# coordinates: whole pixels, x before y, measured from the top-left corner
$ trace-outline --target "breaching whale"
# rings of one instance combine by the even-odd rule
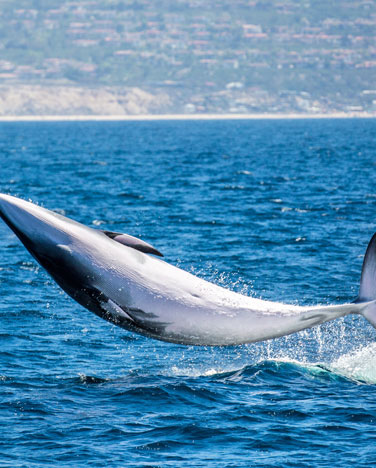
[[[371,239],[364,258],[358,298],[353,302],[340,305],[300,306],[273,302],[245,296],[203,280],[160,259],[161,253],[149,244],[126,234],[99,230],[91,228],[34,204],[9,195],[0,195],[0,216],[13,231],[32,255],[47,271],[63,290],[84,307],[106,320],[123,328],[156,339],[181,344],[214,346],[235,345],[256,342],[286,335],[350,314],[362,314],[376,328],[376,235]]]

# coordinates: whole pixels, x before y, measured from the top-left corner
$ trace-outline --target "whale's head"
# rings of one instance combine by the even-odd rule
[[[131,301],[126,289],[128,264],[143,264],[145,260],[145,253],[151,253],[155,255],[161,255],[159,251],[141,240],[125,234],[94,229],[39,206],[12,196],[0,194],[0,216],[14,232],[32,255],[52,277],[64,291],[83,306],[105,319],[129,329],[134,326],[126,312],[114,304],[110,298],[121,294],[122,304],[126,308]],[[111,309],[108,304],[113,304]]]
[[[78,295],[92,284],[97,272],[95,262],[82,262],[83,256],[77,253],[84,251],[89,251],[93,236],[104,237],[101,232],[94,230],[61,215],[34,204],[12,196],[0,194],[0,216],[13,231],[32,255],[64,290],[79,302],[83,302]]]
[[[84,241],[90,231],[95,233],[96,231],[59,214],[24,200],[8,195],[0,194],[0,216],[13,231],[33,256],[51,273],[50,269],[44,264],[56,260],[60,260],[68,254],[72,253],[71,246]]]
[[[0,194],[0,216],[19,238],[32,255],[39,259],[39,254],[54,254],[55,246],[67,245],[77,232],[79,224],[54,212],[45,209],[30,202],[8,195]]]
[[[166,324],[153,322],[151,327],[149,321],[153,315],[133,306],[132,296],[128,286],[129,280],[127,273],[129,263],[137,266],[145,264],[146,253],[162,256],[160,252],[150,245],[141,240],[126,234],[96,230],[34,204],[9,195],[0,194],[0,216],[14,232],[32,255],[52,277],[60,287],[81,305],[103,318],[122,327],[149,336],[159,337]]]

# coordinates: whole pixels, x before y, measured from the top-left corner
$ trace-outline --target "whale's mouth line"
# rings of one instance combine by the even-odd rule
[[[14,225],[4,213],[0,208],[0,218],[9,226],[11,230],[15,232],[15,227]]]
[[[20,240],[25,247],[34,258],[38,261],[39,261],[37,254],[35,253],[36,249],[34,244],[27,235],[18,228],[1,209],[0,211],[0,217],[8,226]]]

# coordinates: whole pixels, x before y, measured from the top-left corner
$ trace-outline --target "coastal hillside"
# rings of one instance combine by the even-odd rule
[[[64,116],[71,115],[140,115],[171,112],[172,105],[168,94],[161,92],[153,94],[137,88],[101,87],[91,87],[64,85],[31,85],[21,84],[16,86],[8,85],[0,85],[0,116],[25,115],[60,115]]]
[[[219,0],[162,0],[156,3],[145,0],[17,0],[2,0],[0,13],[0,114],[16,113],[31,114],[38,112],[54,114],[77,113],[132,114],[145,113],[285,113],[376,112],[376,87],[374,83],[376,67],[376,0],[347,1],[302,0],[298,2],[292,0],[260,1],[233,0],[230,7]],[[11,97],[14,107],[8,105]]]

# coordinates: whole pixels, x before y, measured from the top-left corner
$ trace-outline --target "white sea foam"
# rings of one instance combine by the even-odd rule
[[[222,368],[215,368],[211,367],[206,369],[205,366],[201,367],[181,367],[173,366],[171,369],[173,375],[181,377],[203,377],[212,376],[217,374],[221,374],[227,371]]]
[[[331,371],[348,378],[369,383],[376,383],[376,343],[371,343],[347,354],[342,355],[335,361],[331,363],[328,367]]]

